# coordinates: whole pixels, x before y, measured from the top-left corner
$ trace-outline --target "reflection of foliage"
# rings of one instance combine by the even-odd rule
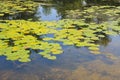
[[[53,0],[54,2],[52,3],[55,3],[59,5],[60,6],[66,6],[63,8],[69,9],[73,8],[72,9],[80,8],[81,4],[82,6],[82,1],[84,0],[73,0],[75,1],[71,0]],[[66,9],[64,9],[64,10],[65,10]]]
[[[63,18],[67,15],[65,15],[65,10],[70,10],[81,9],[85,8],[82,6],[89,6],[89,7],[93,5],[120,5],[120,4],[119,0],[52,0],[52,1],[53,4],[57,4],[56,8],[58,12],[58,13],[62,15],[62,19]]]
[[[63,19],[65,15],[65,10],[73,10],[81,8],[82,4],[82,1],[84,0],[53,0],[53,2],[51,3],[56,4],[58,5],[54,7],[57,9],[59,15],[60,13]]]
[[[54,60],[56,58],[55,54],[59,54],[62,53],[62,49],[59,43],[56,42],[63,42],[64,45],[74,45],[80,47],[88,47],[92,52],[93,53],[98,54],[99,47],[100,46],[94,43],[97,41],[99,41],[99,39],[105,37],[105,35],[112,34],[110,35],[116,34],[120,32],[120,28],[117,21],[111,23],[112,25],[111,27],[107,22],[99,24],[91,23],[88,24],[81,20],[71,20],[67,19],[69,20],[61,20],[57,22],[33,22],[21,20],[1,21],[0,24],[0,55],[2,55],[6,56],[8,60],[18,60],[22,62],[25,62],[30,61],[30,50],[40,50],[40,52],[39,54],[46,58]],[[53,36],[47,36],[47,34],[53,34]],[[39,36],[42,36],[42,40],[38,39],[41,37]],[[54,43],[55,42],[57,43]]]
[[[107,5],[105,4],[110,5],[120,5],[120,4],[119,0],[86,0],[87,2],[87,3],[92,4],[96,5],[94,4],[100,5],[98,4],[103,5]]]
[[[0,16],[9,15],[13,15],[17,13],[26,12],[30,12],[31,13],[32,12],[33,14],[33,10],[34,12],[36,5],[37,7],[37,3],[34,2],[30,0],[24,1],[16,0],[18,1],[7,0],[9,1],[0,1]]]
[[[51,8],[47,6],[42,6],[43,10],[42,12],[47,16],[47,15],[51,14]]]

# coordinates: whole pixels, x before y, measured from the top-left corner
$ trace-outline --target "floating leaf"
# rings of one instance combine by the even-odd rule
[[[63,20],[51,22],[42,21],[36,22],[21,20],[1,20],[0,23],[0,55],[2,56],[6,56],[7,60],[17,60],[21,62],[26,62],[31,61],[30,56],[31,49],[32,50],[38,50],[38,54],[39,54],[45,58],[53,60],[56,59],[56,55],[59,54],[63,53],[62,47],[60,43],[58,42],[62,42],[64,46],[65,45],[73,45],[79,47],[88,47],[88,48],[91,52],[92,53],[96,54],[100,54],[99,50],[99,46],[101,46],[96,42],[99,42],[103,38],[109,35],[115,35],[119,34],[120,30],[119,29],[119,20],[115,22],[112,22],[113,24],[109,26],[109,23],[105,22],[105,23],[98,24],[94,23],[86,23],[85,25],[85,22],[81,20],[67,19],[63,19]],[[50,35],[48,34],[52,34],[52,36]]]

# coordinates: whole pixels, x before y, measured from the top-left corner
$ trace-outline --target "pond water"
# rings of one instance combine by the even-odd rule
[[[33,61],[24,63],[16,61],[10,61],[6,60],[6,57],[2,56],[0,58],[0,80],[120,80],[120,55],[120,35],[115,35],[117,36],[109,36],[99,41],[98,44],[100,44],[100,51],[102,54],[97,55],[93,54],[92,55],[86,47],[81,47],[81,48],[73,46],[66,46],[62,45],[64,51],[62,54],[58,55],[56,60],[49,60],[44,58],[38,54],[37,55],[35,51],[32,51],[31,58],[32,60]],[[23,19],[27,20],[32,18],[34,20],[41,21],[39,20],[45,21],[49,21],[60,20],[66,18],[65,11],[66,10],[72,10],[77,9],[79,8],[84,9],[84,6],[99,5],[103,3],[97,2],[93,3],[88,1],[89,2],[83,2],[80,4],[76,5],[74,4],[79,3],[80,0],[75,0],[73,4],[70,1],[69,4],[63,0],[64,1],[60,4],[57,3],[57,1],[52,5],[45,5],[39,6],[34,14],[29,14],[25,13],[19,14],[12,16],[8,16],[0,17],[1,20],[8,19]],[[110,4],[111,2],[108,4],[103,4],[106,5],[119,5],[118,2],[114,2],[114,4]],[[100,22],[103,20],[110,21],[104,17],[104,18],[101,16]],[[96,23],[96,18],[95,21]]]
[[[44,6],[39,6],[35,15],[36,18],[37,16],[38,20],[47,21],[60,20],[61,18],[61,17],[58,13],[56,9],[53,7],[46,6],[48,7]]]

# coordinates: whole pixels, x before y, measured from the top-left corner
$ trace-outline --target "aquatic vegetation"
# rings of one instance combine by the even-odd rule
[[[30,58],[31,50],[38,50],[38,54],[39,54],[45,58],[53,60],[56,59],[56,55],[63,53],[62,47],[59,42],[62,42],[64,46],[65,45],[73,45],[79,47],[88,47],[88,48],[91,52],[92,53],[96,54],[100,54],[99,49],[99,44],[96,43],[96,41],[98,41],[102,38],[106,37],[106,35],[115,35],[120,33],[120,31],[119,20],[113,22],[112,21],[110,25],[107,22],[99,24],[93,23],[85,23],[85,21],[83,20],[68,19],[64,19],[64,20],[49,22],[46,21],[36,22],[21,20],[1,20],[0,23],[0,55],[2,56],[6,56],[7,58],[7,60],[17,60],[21,62],[27,62],[31,60]],[[53,36],[48,36],[51,34]],[[111,24],[113,25],[111,26],[110,26]]]
[[[26,0],[28,1],[24,0],[26,1],[20,0],[15,0],[17,1],[10,0],[6,0],[8,1],[0,1],[0,17],[7,15],[12,15],[23,12],[34,13],[35,10],[38,5],[39,4],[31,0]]]
[[[48,22],[50,21],[35,21],[15,20],[1,20],[0,23],[0,56],[6,56],[7,61],[8,60],[17,60],[21,62],[26,62],[31,61],[30,57],[32,49],[33,50],[35,50],[37,54],[39,54],[45,58],[49,59],[54,60],[56,59],[56,55],[63,53],[61,42],[64,45],[73,45],[77,47],[87,47],[90,51],[90,53],[96,54],[100,54],[99,50],[99,46],[100,46],[97,42],[109,35],[115,35],[120,34],[120,19],[117,17],[120,16],[120,8],[118,5],[117,7],[113,6],[93,6],[89,8],[84,7],[86,8],[85,9],[81,11],[82,10],[71,10],[66,12],[67,16],[67,18],[73,18],[71,19],[63,19],[63,20]],[[33,13],[38,5],[38,3],[37,3],[32,0],[23,1],[19,0],[15,1],[9,0],[7,1],[0,1],[0,5],[1,9],[0,13],[0,17],[2,17],[6,15],[12,15],[23,12],[28,12]],[[95,19],[100,18],[101,18],[101,15],[109,18],[108,23],[107,21],[103,22],[99,22]],[[90,22],[85,21],[88,19],[93,19],[96,21]],[[116,19],[115,21],[113,20]]]
[[[30,61],[30,50],[32,49],[36,50],[38,49],[42,51],[38,54],[40,54],[44,57],[50,59],[56,59],[56,57],[54,55],[62,53],[62,49],[60,45],[59,44],[46,42],[39,40],[39,36],[43,35],[48,34],[51,29],[48,28],[43,25],[45,25],[44,23],[32,22],[21,20],[16,21],[12,20],[10,21],[3,21],[3,23],[0,23],[0,44],[1,42],[0,51],[0,55],[3,55],[7,57],[7,60],[18,60],[22,62],[25,62]],[[37,36],[38,34],[38,38]]]
[[[79,9],[75,10],[66,10],[66,16],[67,14],[66,18],[70,18],[74,19],[72,18],[77,19],[81,19],[81,18],[86,20],[88,22],[92,22],[90,21],[94,22],[101,23],[100,21],[105,22],[103,21],[107,21],[116,20],[120,15],[120,10],[119,6],[92,6],[88,8],[88,6],[87,8],[86,6],[84,10],[77,10]],[[103,18],[104,16],[104,20]]]

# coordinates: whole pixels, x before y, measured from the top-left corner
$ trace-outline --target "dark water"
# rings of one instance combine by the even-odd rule
[[[100,48],[101,54],[99,55],[95,55],[90,53],[86,47],[78,48],[77,48],[73,46],[63,46],[64,52],[64,53],[57,56],[57,60],[53,61],[46,59],[37,54],[33,51],[31,56],[32,60],[31,62],[26,63],[22,63],[15,61],[8,61],[4,58],[6,57],[0,57],[0,80],[120,80],[120,55],[120,36],[118,35],[116,36],[110,36],[100,41],[99,44],[101,44]],[[20,14],[13,16],[7,16],[0,18],[1,19],[26,19],[26,20],[31,18],[34,20],[41,20],[45,21],[46,20],[50,21],[63,19],[65,17],[64,10],[69,9],[76,9],[85,6],[96,5],[100,5],[98,0],[97,1],[93,3],[89,1],[92,1],[90,0],[87,2],[82,2],[82,3],[75,6],[76,3],[80,2],[80,0],[74,0],[76,1],[71,0],[71,2],[64,0],[60,3],[59,4],[59,0],[57,1],[53,1],[57,3],[57,5],[47,5],[39,6],[34,14],[23,14],[25,15]],[[119,4],[114,1],[113,2],[115,3],[111,4],[109,2],[109,5],[117,5]],[[73,6],[74,4],[74,8]]]

